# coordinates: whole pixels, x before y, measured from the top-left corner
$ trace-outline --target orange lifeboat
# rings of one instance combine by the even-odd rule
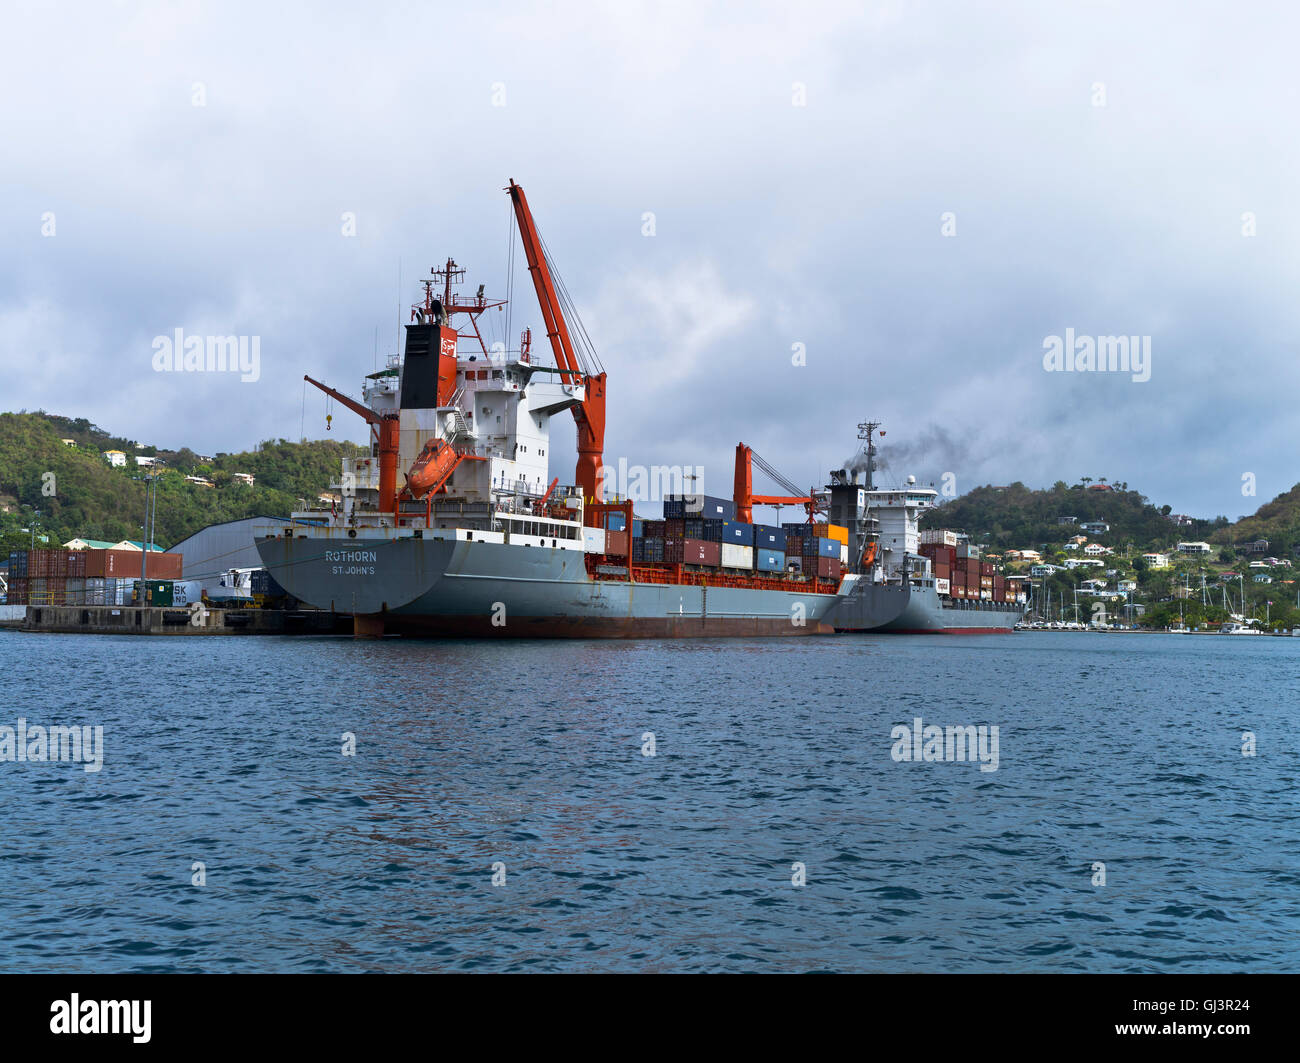
[[[429,493],[435,493],[442,488],[463,459],[462,455],[444,440],[431,440],[425,446],[406,475],[406,488],[413,498],[421,498]]]

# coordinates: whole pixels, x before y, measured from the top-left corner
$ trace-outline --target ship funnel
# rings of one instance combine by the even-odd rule
[[[401,380],[400,405],[402,409],[429,409],[448,405],[455,390],[457,335],[456,330],[438,322],[441,315],[441,305],[435,301],[433,311],[434,323],[419,323],[406,326],[406,341]]]

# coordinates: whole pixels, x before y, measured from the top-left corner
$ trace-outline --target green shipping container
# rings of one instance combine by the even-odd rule
[[[169,607],[173,605],[173,581],[147,580],[146,584],[147,590],[147,604],[153,607]]]

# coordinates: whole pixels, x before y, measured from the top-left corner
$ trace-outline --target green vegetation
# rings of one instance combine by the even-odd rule
[[[1113,546],[1131,543],[1137,553],[1169,549],[1178,541],[1203,540],[1229,525],[1227,517],[1195,521],[1189,526],[1177,526],[1168,519],[1172,507],[1156,507],[1145,496],[1121,483],[1106,491],[1083,483],[1070,486],[1059,480],[1051,489],[1033,490],[1018,482],[1006,487],[980,487],[949,501],[929,513],[922,526],[966,531],[991,548],[1041,548],[1045,545],[1062,543],[1069,537],[1080,533],[1078,527],[1058,523],[1062,517],[1076,517],[1078,523],[1101,521],[1110,524],[1110,532],[1091,538]]]
[[[1254,515],[1246,518],[1229,527],[1220,529],[1211,537],[1210,542],[1227,545],[1261,539],[1269,540],[1269,554],[1279,557],[1293,557],[1300,546],[1300,483],[1261,506]]]
[[[107,540],[140,539],[145,506],[144,469],[136,468],[135,455],[155,456],[167,462],[157,482],[156,541],[168,547],[207,525],[256,515],[287,516],[305,499],[312,500],[339,477],[341,459],[363,453],[363,449],[346,442],[268,440],[252,453],[218,454],[208,463],[186,447],[172,452],[112,435],[83,419],[75,420],[39,412],[0,415],[0,550],[28,547],[34,510],[37,534],[48,535],[51,547],[76,537]],[[111,467],[101,454],[114,448],[126,452],[128,467]],[[230,479],[233,472],[248,472],[257,478],[252,488]],[[185,482],[186,474],[211,479],[213,488]],[[76,446],[64,445],[62,438],[74,439]]]

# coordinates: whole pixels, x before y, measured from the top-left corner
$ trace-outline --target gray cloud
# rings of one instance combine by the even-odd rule
[[[1291,51],[1300,19],[1264,3],[1224,10],[1185,4],[907,4],[723,8],[562,5],[359,13],[354,6],[74,8],[70,18],[27,7],[8,16],[12,48],[0,72],[0,114],[6,133],[0,214],[0,362],[4,409],[41,407],[90,418],[124,435],[213,452],[300,433],[304,371],[358,395],[361,375],[398,343],[399,306],[417,298],[416,278],[450,254],[470,269],[468,284],[503,293],[507,250],[506,178],[520,180],[610,373],[609,454],[641,462],[703,463],[708,484],[727,491],[735,442],[747,441],[796,482],[820,483],[852,447],[858,420],[885,421],[892,475],[955,473],[959,486],[1110,475],[1186,512],[1238,514],[1257,504],[1240,496],[1241,472],[1255,472],[1263,499],[1292,486],[1291,402],[1297,380],[1296,141],[1280,134],[1298,91]],[[152,373],[150,339],[176,329],[261,336],[264,368],[259,382]],[[1043,338],[1065,332],[1152,336],[1152,380],[1043,372]],[[525,279],[518,273],[510,333],[541,322]],[[569,475],[573,442],[560,429],[554,471]],[[323,402],[307,398],[306,433],[323,435]],[[357,214],[357,237],[339,234],[344,211]],[[363,427],[342,416],[336,430],[360,440]],[[57,216],[57,236],[39,235],[45,211]],[[956,236],[940,235],[943,213],[956,214]],[[1241,236],[1243,213],[1256,215],[1257,236]],[[644,212],[655,212],[656,236],[640,235]],[[807,107],[791,106],[794,83],[806,85]],[[791,365],[792,344],[805,345],[807,365]],[[201,82],[207,106],[190,105]]]

